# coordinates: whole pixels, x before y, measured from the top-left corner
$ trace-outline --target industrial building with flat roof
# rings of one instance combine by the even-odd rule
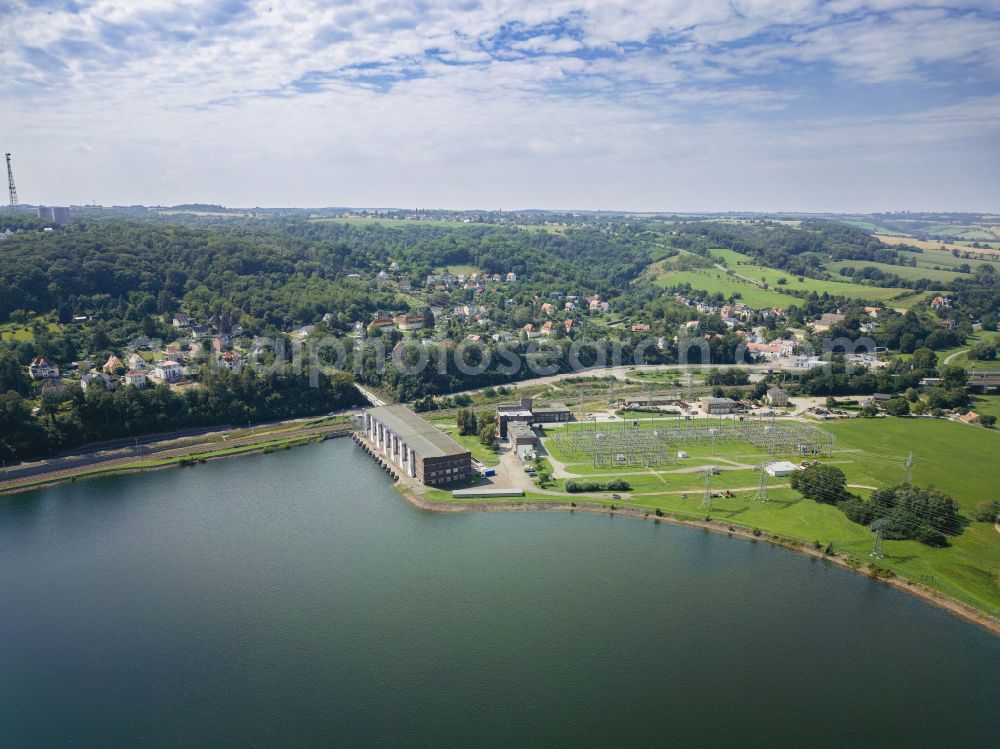
[[[532,397],[523,397],[519,404],[497,406],[497,413],[498,431],[500,438],[504,439],[508,437],[507,423],[521,422],[527,424],[538,424],[561,423],[570,421],[571,413],[568,407],[562,403],[551,403],[546,407],[534,405]]]
[[[426,420],[403,405],[391,405],[367,409],[363,416],[363,428],[368,441],[392,463],[400,468],[404,474],[428,485],[435,485],[465,481],[473,477],[470,451]]]

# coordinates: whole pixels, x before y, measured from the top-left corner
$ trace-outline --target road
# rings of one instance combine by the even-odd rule
[[[273,431],[262,430],[229,440],[180,440],[173,438],[157,442],[147,442],[135,447],[84,453],[50,459],[6,470],[0,476],[0,493],[41,482],[52,482],[86,473],[111,471],[143,461],[177,458],[219,450],[247,447],[276,440],[292,440],[308,437],[328,436],[350,432],[352,424],[348,422]]]

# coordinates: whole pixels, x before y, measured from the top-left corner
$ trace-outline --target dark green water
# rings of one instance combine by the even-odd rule
[[[1000,640],[905,595],[791,552],[680,527],[587,514],[519,513],[441,515],[417,511],[398,497],[387,478],[352,442],[342,440],[292,451],[152,474],[86,482],[0,501],[0,747],[267,746],[569,746],[997,746]]]

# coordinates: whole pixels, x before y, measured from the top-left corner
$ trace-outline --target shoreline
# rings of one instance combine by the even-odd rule
[[[967,622],[1000,636],[1000,618],[979,610],[947,594],[893,573],[889,576],[872,574],[872,563],[838,554],[830,555],[804,542],[762,530],[756,536],[751,529],[727,522],[689,519],[666,513],[658,516],[646,510],[620,504],[613,510],[595,503],[604,499],[580,497],[580,502],[559,499],[486,502],[471,500],[443,503],[425,499],[393,475],[394,480],[393,487],[414,507],[429,512],[510,512],[577,511],[625,516],[631,519],[658,522],[662,521],[755,541],[761,541],[837,565],[841,568],[889,585],[914,596]],[[350,431],[335,431],[324,434],[301,435],[282,444],[247,444],[244,449],[216,454],[171,456],[161,464],[109,466],[72,475],[52,476],[47,480],[0,488],[0,498],[89,479],[186,467],[190,465],[271,452],[351,435]]]
[[[618,515],[637,520],[658,522],[662,521],[721,534],[753,542],[763,542],[807,555],[907,593],[958,618],[984,629],[996,636],[1000,636],[1000,618],[979,610],[947,594],[893,573],[889,577],[875,574],[872,565],[856,558],[836,554],[830,555],[806,543],[761,530],[757,536],[750,528],[721,521],[690,520],[666,513],[660,516],[634,507],[619,505],[613,511],[589,501],[578,502],[555,500],[538,500],[483,502],[457,500],[449,503],[437,502],[425,499],[397,480],[393,485],[406,501],[418,509],[433,512],[542,512],[546,511],[583,512]]]

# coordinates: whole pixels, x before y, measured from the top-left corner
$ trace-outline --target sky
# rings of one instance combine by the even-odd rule
[[[943,210],[1000,212],[1000,0],[933,2],[906,0],[631,0],[392,1],[222,0],[167,2],[160,0],[0,0],[0,150],[10,151],[22,203],[170,205],[200,201],[235,206],[338,206],[479,209],[569,209],[655,211],[831,211]]]

